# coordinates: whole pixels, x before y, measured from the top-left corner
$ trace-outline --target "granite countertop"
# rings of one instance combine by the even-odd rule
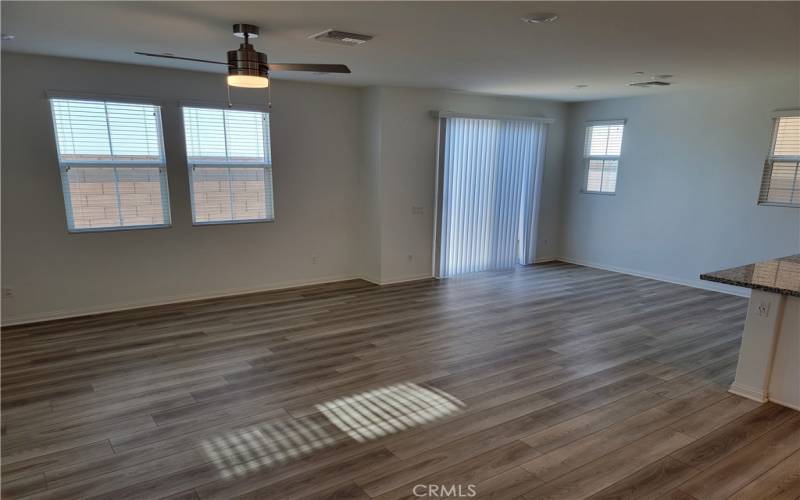
[[[769,292],[800,297],[800,254],[794,255],[746,265],[699,275],[701,279],[754,289],[763,290]]]

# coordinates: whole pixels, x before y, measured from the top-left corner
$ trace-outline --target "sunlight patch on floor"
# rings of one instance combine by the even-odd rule
[[[462,402],[443,391],[422,387],[413,383],[402,383],[365,392],[316,405],[317,409],[324,415],[340,430],[358,442],[365,442],[398,432],[442,418],[460,410],[464,406]]]
[[[221,477],[226,479],[244,476],[255,471],[302,458],[315,452],[332,446],[347,438],[363,443],[441,419],[461,411],[465,404],[446,392],[432,387],[423,387],[414,383],[406,382],[359,393],[314,405],[320,414],[299,419],[280,420],[238,429],[205,440],[200,444],[211,461],[219,466]]]

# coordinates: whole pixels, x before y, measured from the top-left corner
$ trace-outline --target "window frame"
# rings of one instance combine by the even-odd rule
[[[180,116],[180,121],[183,132],[184,155],[188,171],[188,175],[190,199],[190,214],[193,226],[207,226],[241,224],[275,223],[274,183],[271,146],[271,114],[269,109],[255,105],[239,105],[231,106],[217,102],[187,100],[179,102]],[[242,161],[231,161],[227,162],[209,161],[191,162],[189,156],[186,132],[185,108],[196,108],[226,111],[240,111],[257,112],[266,115],[268,127],[264,127],[264,146],[270,148],[269,163]],[[196,221],[195,210],[194,174],[197,167],[206,168],[255,168],[264,170],[265,203],[267,194],[267,186],[272,190],[269,194],[272,200],[272,218],[234,220],[202,221]],[[269,175],[269,185],[267,185],[267,171]]]
[[[76,92],[46,91],[45,94],[50,112],[50,120],[61,182],[61,189],[65,210],[65,223],[68,234],[94,233],[172,228],[171,202],[168,178],[162,112],[162,101],[147,97],[128,96],[104,94],[92,94]],[[152,106],[157,109],[156,118],[156,124],[159,148],[159,161],[143,160],[62,160],[55,117],[53,104],[55,100],[61,100],[82,101],[121,104],[135,104]],[[143,224],[139,225],[79,228],[72,227],[69,222],[74,220],[73,208],[71,202],[71,194],[67,174],[71,168],[111,168],[137,165],[158,168],[160,176],[162,209],[165,217],[165,224]],[[119,182],[114,171],[115,183]]]
[[[585,122],[582,158],[583,164],[583,177],[580,192],[584,194],[612,196],[615,196],[617,192],[617,186],[621,164],[621,160],[625,135],[625,131],[627,124],[627,119],[608,119],[604,120],[591,120]],[[622,140],[620,144],[620,155],[594,155],[588,154],[586,146],[589,139],[589,132],[592,127],[604,125],[622,125],[623,129]],[[592,160],[597,161],[617,161],[617,181],[615,181],[614,191],[610,191],[592,190],[588,189],[589,173],[589,167]]]
[[[758,192],[757,201],[757,206],[768,206],[790,208],[800,208],[800,202],[796,203],[792,203],[769,201],[768,197],[772,176],[773,164],[782,162],[797,163],[792,191],[800,191],[800,155],[796,156],[775,156],[775,148],[777,144],[779,127],[781,119],[795,117],[800,119],[800,109],[790,109],[774,113],[772,120],[772,130],[769,148],[764,163]]]

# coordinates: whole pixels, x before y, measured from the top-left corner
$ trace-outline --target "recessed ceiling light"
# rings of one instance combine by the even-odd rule
[[[534,13],[525,16],[521,18],[523,22],[533,24],[549,23],[555,21],[560,17],[556,14],[552,13]]]
[[[589,85],[585,84],[577,84],[579,85],[575,85],[574,88],[579,89],[581,89],[589,87]]]
[[[674,75],[670,74],[662,74],[658,75],[655,75],[655,78],[660,79],[669,79],[674,77]]]
[[[15,35],[3,33],[2,34],[0,37],[3,40],[8,41],[13,40],[15,39]]]

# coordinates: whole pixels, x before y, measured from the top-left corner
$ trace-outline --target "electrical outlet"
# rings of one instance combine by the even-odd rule
[[[2,289],[2,298],[10,298],[14,296],[12,288],[8,288],[4,287]]]
[[[766,302],[761,302],[758,306],[758,315],[764,317],[769,317],[770,307],[770,303]]]
[[[312,256],[311,260],[313,265],[318,263],[318,257],[316,256]]]
[[[407,256],[408,262],[412,262],[413,260],[413,254],[408,254]]]

